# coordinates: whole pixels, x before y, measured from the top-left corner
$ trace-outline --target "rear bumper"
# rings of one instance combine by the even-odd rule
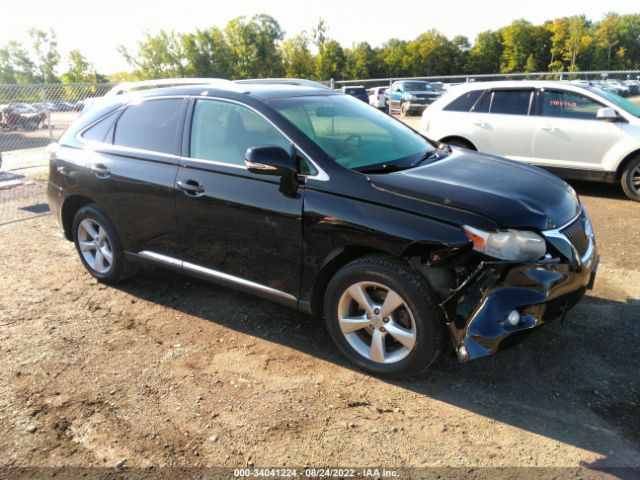
[[[583,258],[565,263],[540,263],[518,264],[503,262],[482,262],[475,271],[454,293],[441,304],[447,318],[447,322],[459,360],[466,361],[497,353],[502,342],[513,334],[534,328],[563,315],[580,301],[588,289],[592,288],[599,260],[595,243],[592,238],[589,249]],[[518,314],[516,324],[509,322],[508,315],[515,310]]]

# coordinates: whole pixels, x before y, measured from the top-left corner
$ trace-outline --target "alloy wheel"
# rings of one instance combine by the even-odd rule
[[[630,186],[636,194],[640,194],[640,165],[639,165],[635,167],[631,173],[630,178]]]
[[[338,306],[338,318],[341,331],[350,346],[360,355],[371,361],[382,364],[390,364],[398,362],[407,357],[414,349],[417,337],[415,320],[407,304],[399,294],[387,286],[373,282],[357,282],[346,289],[341,296]]]
[[[94,219],[90,218],[85,218],[78,226],[78,245],[85,261],[89,267],[98,273],[105,274],[112,268],[113,262],[113,253],[111,241],[104,227]]]

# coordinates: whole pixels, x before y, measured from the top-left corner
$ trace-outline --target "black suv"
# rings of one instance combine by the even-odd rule
[[[252,293],[323,318],[339,349],[358,366],[375,374],[395,376],[418,373],[433,362],[450,338],[461,362],[492,354],[507,337],[528,330],[566,312],[592,284],[598,259],[589,218],[572,188],[550,173],[507,160],[432,142],[400,122],[348,95],[310,86],[212,81],[210,85],[166,88],[105,100],[82,116],[65,132],[52,154],[48,192],[51,207],[90,274],[109,284],[126,279],[143,262],[170,268]]]

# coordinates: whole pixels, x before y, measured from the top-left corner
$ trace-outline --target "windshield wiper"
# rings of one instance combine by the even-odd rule
[[[387,173],[391,172],[404,170],[412,167],[409,165],[385,164],[381,164],[383,165],[378,165],[367,168],[363,168],[353,169],[362,173]]]
[[[444,158],[450,154],[452,150],[448,144],[441,143],[435,150],[428,152],[422,157],[410,164],[408,168],[413,168],[421,164],[426,161],[434,158],[437,160]]]

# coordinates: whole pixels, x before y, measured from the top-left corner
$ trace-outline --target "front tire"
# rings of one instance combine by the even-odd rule
[[[415,375],[427,369],[436,359],[443,348],[445,322],[434,295],[425,278],[400,260],[380,255],[372,255],[355,260],[338,271],[329,283],[325,294],[324,307],[325,320],[329,333],[339,349],[348,359],[360,368],[373,374],[388,377],[399,377]]]
[[[626,196],[631,199],[636,201],[640,201],[640,156],[637,156],[626,165],[621,177],[621,186]]]
[[[73,225],[73,240],[81,260],[90,274],[99,280],[106,283],[117,283],[135,274],[136,266],[126,259],[121,243],[112,223],[106,214],[96,204],[89,204],[79,209],[74,218]]]

